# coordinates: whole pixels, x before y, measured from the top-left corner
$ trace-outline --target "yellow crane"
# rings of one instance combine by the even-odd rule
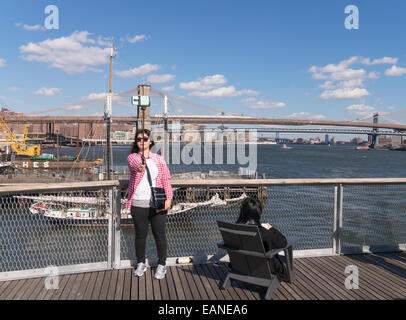
[[[41,150],[40,146],[36,145],[32,146],[27,146],[26,142],[28,135],[28,129],[31,125],[25,125],[25,127],[24,134],[22,139],[17,139],[16,137],[7,125],[4,120],[0,116],[0,127],[3,132],[6,133],[5,139],[9,142],[11,143],[11,148],[19,155],[33,156],[37,156],[41,155]]]

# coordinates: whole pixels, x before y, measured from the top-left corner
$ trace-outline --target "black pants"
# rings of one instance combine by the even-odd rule
[[[151,222],[151,226],[157,249],[158,257],[158,264],[166,265],[167,251],[167,242],[165,229],[167,220],[167,211],[156,213],[155,209],[151,208],[144,208],[131,206],[131,213],[135,228],[135,244],[137,263],[145,263],[146,239],[147,239],[149,222]]]

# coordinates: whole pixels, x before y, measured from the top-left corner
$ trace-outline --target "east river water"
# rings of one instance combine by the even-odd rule
[[[173,164],[177,154],[181,155],[183,151],[178,149],[169,151],[169,165],[172,173],[217,170],[236,170],[240,167],[247,167],[246,157],[251,164],[257,164],[257,170],[260,176],[265,173],[267,178],[287,179],[292,178],[363,178],[406,177],[406,152],[386,150],[356,150],[354,145],[287,145],[288,149],[284,149],[281,145],[273,145],[257,144],[256,156],[247,146],[244,154],[245,163],[239,160],[236,146],[234,160],[235,164],[229,163],[227,155],[228,147],[215,147],[223,149],[223,161],[219,164],[215,164],[216,160],[221,158],[217,157],[218,153],[213,146],[210,152],[201,148],[200,154],[193,155],[193,151],[188,150],[186,158],[192,164]],[[116,171],[124,172],[128,171],[126,159],[132,149],[128,146],[115,146],[113,150],[114,167]],[[103,147],[92,147],[83,151],[81,155],[90,158],[98,158],[103,157]],[[62,148],[60,154],[76,156],[76,148]],[[204,164],[205,157],[211,159],[211,164]],[[52,149],[49,153],[55,153]]]

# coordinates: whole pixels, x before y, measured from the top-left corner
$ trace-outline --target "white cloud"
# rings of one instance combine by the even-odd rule
[[[16,23],[17,28],[18,27],[22,27],[24,30],[29,31],[45,31],[46,29],[46,28],[40,25],[36,25],[32,26],[25,24],[20,23]]]
[[[175,86],[166,86],[168,87],[164,87],[160,90],[165,91],[173,91],[175,88]]]
[[[378,79],[380,74],[379,72],[369,72],[368,74],[368,78],[371,79]]]
[[[363,69],[353,70],[355,69],[348,69],[344,70],[338,71],[331,73],[330,78],[332,80],[340,81],[341,80],[349,80],[360,79],[365,78],[366,74],[366,71]]]
[[[221,87],[207,92],[195,91],[189,94],[191,96],[196,96],[204,98],[217,97],[231,97],[238,96],[239,94],[233,85],[228,87]]]
[[[406,74],[406,68],[396,67],[398,66],[393,65],[391,68],[386,70],[385,73],[388,76],[401,76],[405,74]]]
[[[316,80],[326,80],[323,84],[319,85],[320,88],[325,89],[334,89],[338,87],[348,87],[363,86],[363,81],[367,76],[367,72],[363,69],[352,69],[348,67],[353,64],[360,59],[357,57],[352,57],[348,59],[343,61],[336,65],[330,64],[323,67],[313,66],[308,71],[312,73],[312,78]]]
[[[141,35],[137,35],[134,37],[127,37],[127,41],[130,43],[134,43],[144,40],[148,39],[149,38],[145,35],[143,34]]]
[[[353,79],[340,82],[339,85],[340,87],[345,88],[363,87],[364,86],[363,81],[363,79],[359,78],[357,79]]]
[[[101,47],[96,45],[96,41],[90,38],[90,33],[86,31],[76,31],[69,36],[52,39],[48,39],[44,41],[36,43],[31,42],[26,45],[20,46],[20,51],[23,55],[22,58],[27,61],[33,61],[51,64],[49,67],[61,69],[69,74],[82,73],[90,71],[95,72],[99,72],[102,70],[94,68],[95,66],[107,64],[109,60],[110,49]],[[85,44],[91,44],[90,46]]]
[[[166,74],[158,75],[154,74],[149,76],[148,75],[147,81],[151,83],[163,83],[167,82],[172,81],[176,78],[176,75]]]
[[[249,107],[253,109],[274,109],[286,107],[286,104],[282,102],[273,102],[261,100],[251,104],[250,105]]]
[[[334,82],[329,80],[329,81],[324,82],[323,84],[319,85],[319,88],[326,89],[335,89],[336,87],[337,86],[333,84]]]
[[[243,89],[239,91],[241,94],[246,95],[253,95],[255,96],[259,95],[259,92],[255,90],[245,89]]]
[[[5,59],[0,58],[0,68],[3,67],[7,66],[6,61]]]
[[[341,72],[347,70],[350,65],[354,63],[358,60],[358,57],[354,56],[356,57],[352,57],[347,60],[342,61],[338,64],[337,65],[331,64],[329,64],[324,67],[313,66],[308,70],[314,74],[333,73],[337,72]]]
[[[180,88],[186,90],[200,91],[205,90],[209,90],[223,85],[227,83],[227,79],[223,76],[225,75],[218,74],[210,76],[208,76],[204,77],[204,78],[197,81],[188,82],[184,82],[180,83]]]
[[[257,95],[260,93],[258,91],[247,89],[238,90],[233,86],[223,86],[228,82],[224,75],[216,74],[217,75],[207,76],[197,81],[185,82],[180,83],[180,88],[186,90],[192,91],[188,96],[195,96],[203,98],[213,98],[230,97],[234,97],[244,95]]]
[[[362,88],[344,88],[340,89],[332,90],[327,90],[323,92],[320,96],[320,98],[325,99],[358,99],[362,97],[370,94],[366,89]]]
[[[99,101],[105,103],[107,99],[107,93],[92,93],[87,96],[83,97],[82,97],[81,101],[83,104],[87,103],[91,103]],[[131,103],[127,96],[121,96],[118,94],[113,93],[112,96],[112,101],[114,104],[118,104],[127,107],[131,107]]]
[[[386,57],[384,57],[379,59],[375,59],[372,61],[371,62],[370,58],[361,58],[360,61],[362,63],[368,65],[387,64],[395,64],[398,62],[398,58]]]
[[[371,106],[368,106],[364,104],[353,104],[355,105],[348,106],[345,110],[350,113],[354,115],[363,116],[367,116],[371,115],[377,111],[375,107]]]
[[[250,108],[253,109],[274,109],[286,107],[286,103],[280,102],[274,102],[263,100],[258,100],[255,98],[248,98],[240,101],[244,103]]]
[[[112,41],[113,39],[109,37],[106,37],[98,36],[98,38],[96,42],[99,46],[110,47],[110,49],[112,45]]]
[[[35,92],[33,93],[36,95],[53,96],[57,93],[61,91],[63,89],[57,88],[51,88],[43,87],[41,88]]]
[[[249,95],[257,95],[258,93],[257,91],[244,89],[245,90],[238,90],[233,86],[229,86],[227,87],[223,87],[217,88],[207,92],[195,91],[194,91],[188,95],[191,96],[197,96],[203,98],[215,98],[230,97],[234,97],[244,95],[244,94]]]
[[[385,57],[372,60],[369,58],[365,58],[354,56],[350,58],[342,61],[337,64],[329,64],[323,67],[315,66],[310,67],[308,71],[312,73],[312,78],[316,80],[325,80],[319,87],[320,88],[326,90],[319,96],[324,99],[357,99],[370,94],[364,87],[364,81],[367,79],[379,79],[379,72],[372,71],[368,72],[364,68],[356,69],[350,68],[351,65],[358,64],[368,65],[389,64],[396,64],[399,59],[390,57]],[[394,65],[387,73],[393,73],[394,74],[403,72],[401,70],[396,70]]]
[[[84,97],[81,99],[82,101],[87,100],[94,100],[103,101],[107,99],[107,93],[92,93],[85,97]],[[121,99],[121,97],[115,94],[113,94],[112,97],[113,101],[119,99]]]
[[[325,116],[323,115],[314,115],[310,113],[306,112],[297,112],[299,113],[294,113],[287,116],[287,118],[294,119],[311,120],[318,120],[325,119]]]
[[[108,93],[92,93],[88,95],[89,96],[84,97],[81,99],[82,101],[87,100],[100,100],[98,101],[106,100],[107,94]]]
[[[115,74],[123,78],[127,78],[132,77],[145,75],[152,72],[157,71],[162,68],[158,65],[155,65],[147,63],[139,67],[134,68],[129,70],[115,72]]]

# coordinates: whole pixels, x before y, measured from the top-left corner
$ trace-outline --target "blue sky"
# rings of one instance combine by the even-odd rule
[[[271,1],[205,0],[143,1],[43,1],[1,0],[0,36],[2,43],[0,54],[0,104],[18,112],[36,112],[72,104],[73,108],[42,114],[103,114],[103,102],[86,104],[86,98],[101,98],[108,89],[108,48],[111,38],[115,39],[117,54],[114,61],[113,92],[121,92],[135,87],[141,83],[147,83],[174,96],[182,97],[197,103],[232,112],[255,116],[280,118],[341,120],[369,117],[373,112],[390,113],[405,109],[406,45],[404,41],[406,2],[401,0],[380,1],[302,0]],[[214,114],[206,110],[193,107],[173,98],[169,107],[172,114]],[[48,15],[43,12],[49,4],[59,8],[59,30],[44,29],[44,22]],[[347,5],[356,5],[359,11],[359,30],[346,30],[344,23],[348,15],[344,11]],[[135,114],[127,96],[114,100],[113,115]],[[158,96],[152,96],[152,113],[162,113],[162,99]],[[391,120],[406,123],[406,114],[394,114]]]

